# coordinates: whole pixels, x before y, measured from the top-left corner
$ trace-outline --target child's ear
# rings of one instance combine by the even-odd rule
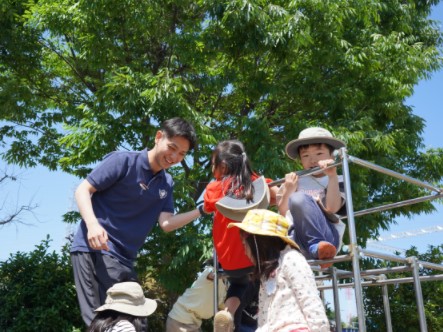
[[[223,161],[222,161],[219,167],[220,167],[220,172],[224,175],[226,175],[228,172],[228,168],[225,162]]]

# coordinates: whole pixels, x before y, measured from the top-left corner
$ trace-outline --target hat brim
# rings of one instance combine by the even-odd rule
[[[299,157],[298,150],[300,146],[314,144],[327,144],[331,146],[335,149],[337,149],[347,146],[344,142],[338,139],[331,137],[320,136],[316,137],[312,137],[292,140],[286,146],[285,150],[288,157],[292,159],[296,159]]]
[[[145,317],[150,315],[156,310],[157,306],[157,302],[154,300],[145,297],[145,302],[143,305],[137,306],[132,305],[123,303],[117,303],[117,302],[105,304],[95,310],[95,312],[100,312],[106,310],[112,310],[138,317]]]
[[[269,206],[270,200],[270,193],[268,185],[266,182],[265,178],[262,176],[253,181],[252,185],[254,188],[254,193],[252,202],[247,202],[246,199],[237,199],[232,197],[226,196],[219,200],[216,204],[217,209],[221,214],[230,219],[236,221],[242,221],[248,211],[252,209],[265,209]]]
[[[261,229],[257,229],[255,226],[254,228],[250,225],[238,222],[234,222],[236,223],[229,223],[227,227],[228,228],[237,227],[251,234],[255,234],[259,235],[270,236],[278,237],[288,244],[297,249],[300,250],[299,246],[292,239],[287,236],[281,236],[274,233],[270,231],[268,231]]]

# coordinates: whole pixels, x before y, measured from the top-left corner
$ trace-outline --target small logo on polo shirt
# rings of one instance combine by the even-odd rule
[[[164,199],[167,195],[167,191],[163,189],[159,189],[159,195],[160,199]]]

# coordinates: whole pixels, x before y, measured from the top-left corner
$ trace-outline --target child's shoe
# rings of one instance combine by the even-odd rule
[[[218,311],[214,318],[214,332],[233,332],[234,330],[234,321],[232,316],[229,311],[225,310]]]
[[[322,241],[317,244],[316,252],[317,250],[317,256],[319,260],[326,260],[334,258],[337,252],[336,247],[330,243],[326,241]],[[319,264],[321,268],[326,268],[330,267],[334,263],[327,263],[323,264]]]

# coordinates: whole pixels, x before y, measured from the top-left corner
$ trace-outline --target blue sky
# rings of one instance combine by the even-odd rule
[[[66,241],[64,237],[75,228],[62,222],[61,217],[65,212],[77,208],[73,197],[74,191],[81,179],[59,172],[51,172],[42,167],[24,170],[14,166],[7,166],[8,173],[18,175],[20,181],[0,186],[0,207],[2,211],[13,211],[17,206],[31,202],[38,205],[34,215],[28,214],[23,216],[21,223],[0,226],[0,261],[6,260],[10,254],[18,251],[27,252],[35,249],[48,234],[52,240],[51,249],[59,250]],[[430,80],[423,81],[415,88],[413,96],[406,102],[413,107],[415,113],[426,120],[426,126],[423,138],[427,147],[443,147],[443,112],[440,107],[443,82],[443,71],[434,74]],[[416,230],[443,224],[443,206],[438,203],[438,211],[432,214],[419,216],[409,219],[401,218],[397,219],[398,225],[392,226],[389,232],[382,232],[382,236],[386,237],[390,234],[410,230]],[[384,241],[384,245],[408,250],[412,244],[421,251],[425,251],[430,244],[439,245],[443,243],[443,232],[437,232],[432,234],[394,240]],[[432,17],[443,23],[443,4],[441,3],[433,10]],[[2,170],[5,165],[0,165]],[[376,250],[380,249],[370,248]]]
[[[426,127],[424,133],[424,142],[427,147],[438,148],[443,148],[443,132],[442,128],[443,120],[443,112],[441,104],[441,98],[443,90],[443,69],[433,75],[430,80],[422,81],[415,87],[413,96],[407,102],[408,105],[412,106],[415,114],[426,120]],[[397,221],[398,224],[394,226],[387,232],[382,232],[381,236],[386,238],[393,233],[408,231],[415,231],[424,228],[433,228],[438,225],[443,227],[443,204],[435,202],[437,209],[435,213],[427,215],[423,215],[409,219],[400,217]],[[430,234],[395,240],[383,241],[381,244],[403,249],[409,249],[412,245],[417,247],[420,252],[426,251],[428,245],[439,245],[443,244],[443,232],[435,232]],[[440,21],[440,30],[443,30],[443,2],[433,9],[431,17],[436,20]]]

